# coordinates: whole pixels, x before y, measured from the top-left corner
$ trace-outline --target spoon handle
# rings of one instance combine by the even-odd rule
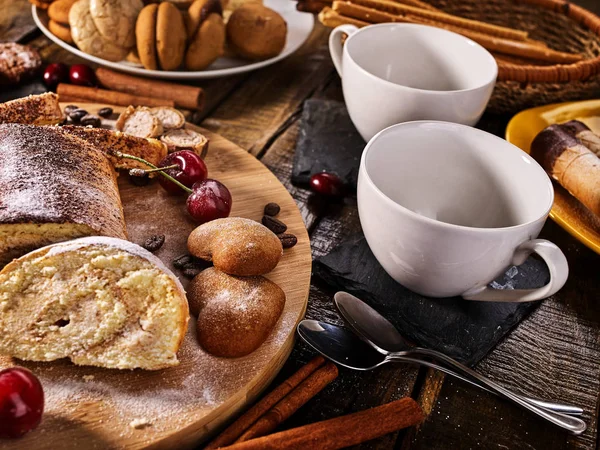
[[[393,362],[397,362],[415,363],[435,369],[445,373],[479,388],[495,395],[499,395],[500,394],[488,388],[483,384],[476,380],[465,375],[460,374],[447,367],[422,359],[415,357],[406,357],[394,355],[388,359]],[[583,414],[583,409],[579,407],[575,406],[558,403],[549,402],[544,400],[536,399],[520,395],[524,400],[539,407],[566,414],[579,416]]]
[[[526,399],[516,394],[449,357],[436,351],[422,348],[416,348],[409,352],[404,352],[400,355],[395,356],[416,356],[420,355],[430,357],[448,364],[463,375],[466,375],[476,380],[491,390],[552,423],[577,435],[583,433],[586,428],[586,424],[581,419],[556,412],[540,407],[528,402]],[[394,360],[394,353],[389,353],[390,360]]]

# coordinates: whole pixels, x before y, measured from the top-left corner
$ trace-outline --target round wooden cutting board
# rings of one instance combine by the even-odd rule
[[[267,276],[282,287],[286,294],[285,309],[273,332],[260,348],[248,356],[236,359],[216,358],[204,352],[197,343],[195,335],[195,320],[191,320],[187,336],[178,354],[180,366],[158,371],[117,370],[75,366],[66,360],[45,363],[15,362],[32,370],[41,380],[47,398],[42,424],[20,440],[0,440],[0,449],[35,449],[186,448],[199,443],[260,393],[276,375],[289,355],[294,343],[295,327],[304,314],[309,291],[311,268],[311,256],[309,238],[297,206],[286,189],[269,170],[250,154],[220,136],[201,130],[210,140],[207,162],[209,177],[218,179],[230,189],[234,200],[231,215],[260,220],[266,203],[277,202],[281,207],[279,218],[288,225],[289,231],[298,237],[298,245],[286,250],[277,268]],[[178,275],[186,288],[188,281],[172,265],[173,258],[186,253],[187,236],[196,226],[185,211],[185,196],[168,196],[156,182],[144,187],[137,187],[131,184],[126,174],[121,174],[119,182],[129,237],[132,242],[141,243],[152,235],[166,234],[165,244],[156,254]],[[91,113],[106,105],[79,104]]]

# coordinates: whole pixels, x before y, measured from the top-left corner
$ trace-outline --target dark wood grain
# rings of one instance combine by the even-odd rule
[[[542,449],[593,448],[597,446],[598,395],[600,391],[600,318],[598,269],[600,257],[580,244],[552,222],[548,222],[542,234],[556,243],[566,252],[571,268],[570,279],[564,289],[547,301],[478,365],[477,370],[511,388],[535,395],[573,403],[584,407],[589,429],[582,437],[570,436],[497,398],[433,372],[404,365],[383,367],[375,371],[362,373],[342,370],[338,379],[297,412],[282,428],[288,428],[353,412],[407,395],[415,397],[428,415],[426,422],[418,428],[387,436],[359,447],[372,449],[519,448]],[[208,128],[226,137],[257,156],[287,187],[301,210],[303,219],[311,234],[313,256],[326,254],[346,237],[358,231],[359,223],[355,198],[348,198],[340,202],[325,201],[290,183],[290,176],[302,102],[308,98],[343,99],[339,79],[332,66],[327,49],[328,30],[318,25],[307,43],[293,56],[275,65],[250,74],[198,82],[206,90],[207,102],[205,110],[194,118]],[[25,40],[40,50],[46,62],[60,61],[70,63],[81,61],[34,31],[27,0],[0,0],[0,41]],[[313,284],[306,316],[339,324],[340,319],[331,301],[332,292],[325,286]],[[276,382],[285,378],[315,354],[299,341]],[[478,127],[502,136],[509,117],[485,115]],[[600,2],[596,0],[578,0],[574,2],[600,13]]]

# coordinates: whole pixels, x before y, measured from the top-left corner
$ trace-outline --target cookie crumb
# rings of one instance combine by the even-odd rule
[[[85,382],[89,382],[95,379],[94,375],[85,375],[82,377]]]
[[[130,422],[130,427],[134,429],[143,429],[149,426],[152,424],[150,420],[145,418],[141,418],[139,419],[135,419]]]

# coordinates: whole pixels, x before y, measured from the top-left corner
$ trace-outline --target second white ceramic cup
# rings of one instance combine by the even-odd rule
[[[413,24],[386,23],[359,28],[352,25],[341,25],[333,30],[329,39],[329,48],[333,62],[342,80],[344,97],[351,119],[365,141],[370,140],[376,133],[393,124],[422,119],[448,121],[472,126],[478,121],[485,109],[494,88],[498,70],[495,60],[490,53],[474,41],[452,32],[428,26]],[[341,40],[343,33],[349,36],[342,47]]]
[[[554,194],[551,181],[537,162],[518,148],[498,137],[474,128],[446,122],[418,121],[395,125],[377,134],[366,146],[360,164],[357,193],[360,221],[367,241],[377,260],[394,279],[411,290],[431,297],[447,297],[460,295],[467,299],[512,302],[538,300],[553,294],[563,286],[568,276],[568,266],[565,256],[554,243],[537,238],[552,207]],[[487,285],[512,265],[522,264],[531,253],[536,253],[544,259],[550,271],[550,283],[538,289],[496,290]]]

